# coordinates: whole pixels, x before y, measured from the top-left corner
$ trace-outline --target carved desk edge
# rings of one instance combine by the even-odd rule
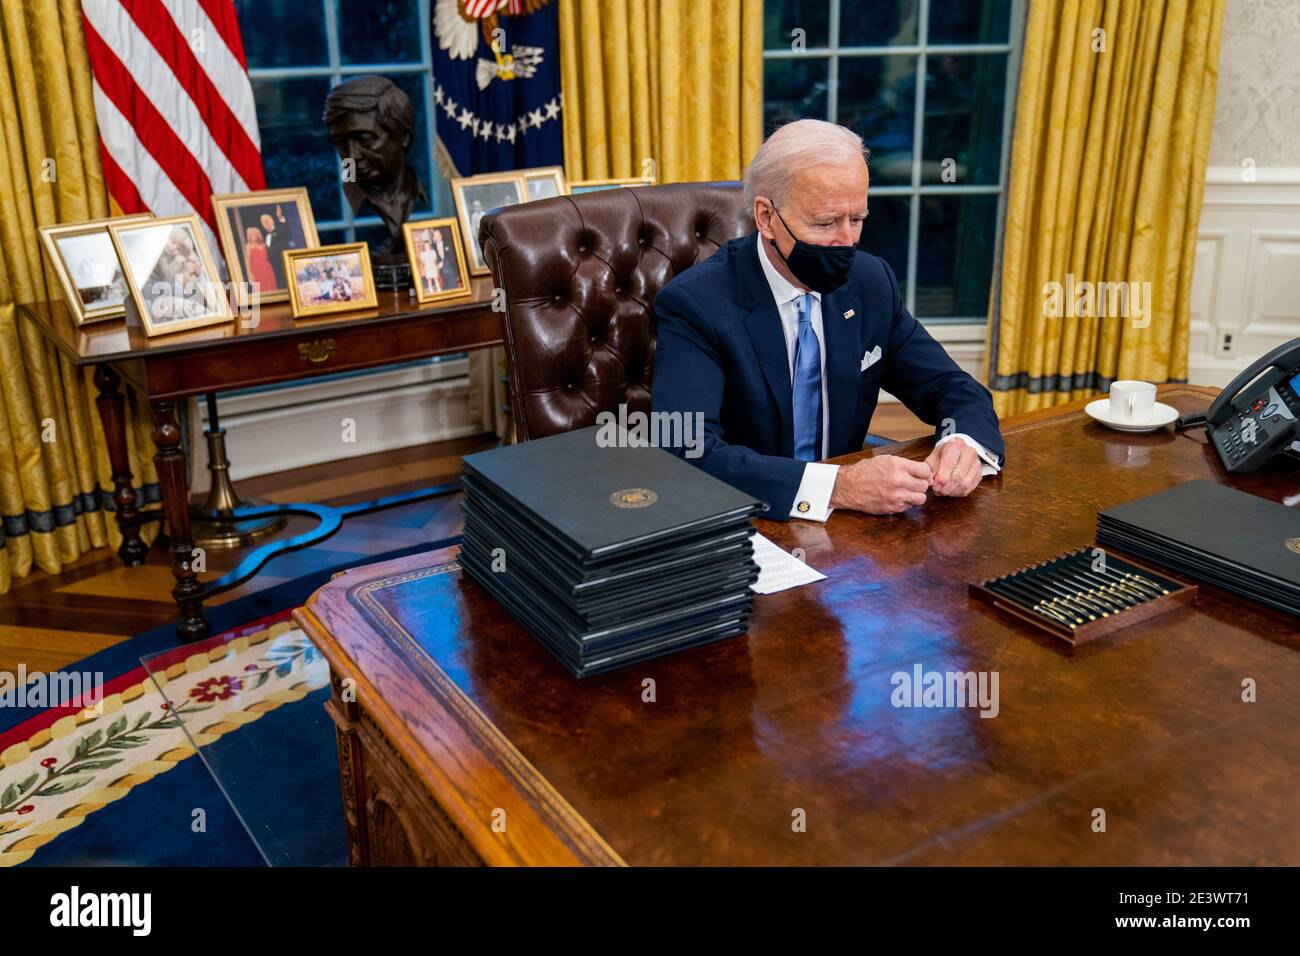
[[[396,653],[348,597],[361,589],[389,586],[399,577],[407,579],[456,570],[456,546],[343,572],[313,594],[305,606],[294,611],[294,617],[330,664],[335,693],[328,707],[341,736],[375,730],[421,780],[427,793],[479,860],[490,865],[626,865],[624,861],[422,650],[418,662],[434,672],[433,687],[410,669],[413,662]],[[386,690],[417,700],[423,726],[415,727],[359,665],[354,655],[367,661],[369,675],[380,673]],[[355,704],[343,704],[339,698],[339,681],[350,677],[355,683]],[[505,832],[492,829],[492,812],[505,810]],[[349,805],[349,830],[361,822]],[[340,740],[340,760],[344,759],[345,744]],[[353,768],[340,767],[345,779]],[[345,792],[345,805],[353,798]]]
[[[403,761],[426,781],[436,781],[437,793],[429,793],[483,862],[498,865],[626,865],[622,859],[422,650],[418,654],[435,672],[437,692],[431,692],[387,641],[358,639],[356,635],[375,634],[375,626],[349,597],[405,579],[456,569],[454,546],[344,571],[316,591],[293,616],[330,664],[337,694],[330,707],[342,738],[367,714],[400,731],[389,742]],[[417,695],[430,724],[419,737],[372,680],[362,674],[352,653],[364,656],[397,686]],[[1048,422],[1083,416],[1087,398],[1014,417],[1005,423],[1003,433],[1028,430]],[[920,453],[930,448],[931,435],[889,446],[867,449],[836,460],[845,461],[880,453]],[[1173,383],[1159,387],[1161,397],[1182,394],[1211,401],[1218,389]],[[516,829],[494,834],[481,808],[503,806]],[[355,680],[356,703],[344,706],[337,698],[339,679],[347,677]],[[430,750],[440,750],[448,759],[437,761]],[[389,616],[382,626],[398,626]]]

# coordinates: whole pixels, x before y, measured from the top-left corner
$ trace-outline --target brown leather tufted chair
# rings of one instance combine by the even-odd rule
[[[755,229],[751,213],[742,209],[739,183],[687,183],[647,187],[619,188],[530,202],[483,216],[479,239],[496,286],[505,290],[507,309],[503,321],[511,404],[520,441],[593,425],[599,411],[615,411],[621,402],[631,411],[649,412],[653,354],[656,342],[652,305],[655,295],[673,276],[712,255],[721,244]]]

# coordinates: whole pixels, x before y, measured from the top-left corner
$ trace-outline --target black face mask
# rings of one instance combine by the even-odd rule
[[[787,231],[796,241],[788,257],[783,255],[774,240],[773,246],[792,273],[802,284],[822,294],[828,294],[840,288],[846,283],[855,257],[856,247],[851,245],[814,245],[798,239],[784,222],[783,216],[772,206]]]

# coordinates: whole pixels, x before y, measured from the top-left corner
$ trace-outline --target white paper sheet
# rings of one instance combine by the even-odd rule
[[[760,534],[755,533],[752,537],[754,548],[754,559],[760,570],[759,578],[750,588],[760,594],[769,594],[825,579],[826,575],[822,574]]]

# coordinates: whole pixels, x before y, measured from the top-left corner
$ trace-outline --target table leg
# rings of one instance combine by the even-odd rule
[[[101,363],[95,367],[94,380],[99,393],[96,402],[106,439],[107,449],[112,470],[115,516],[122,538],[118,554],[126,566],[138,566],[144,562],[149,548],[140,537],[140,514],[137,504],[137,497],[132,484],[132,473],[126,434],[125,405],[120,389],[120,376],[107,364]]]
[[[172,571],[177,583],[172,590],[179,609],[178,634],[186,643],[208,637],[210,626],[202,612],[203,588],[193,568],[193,547],[189,519],[189,495],[187,486],[185,453],[181,445],[181,431],[175,416],[175,404],[172,400],[152,399],[150,403],[153,415],[153,437],[157,451],[155,457],[171,544]]]

